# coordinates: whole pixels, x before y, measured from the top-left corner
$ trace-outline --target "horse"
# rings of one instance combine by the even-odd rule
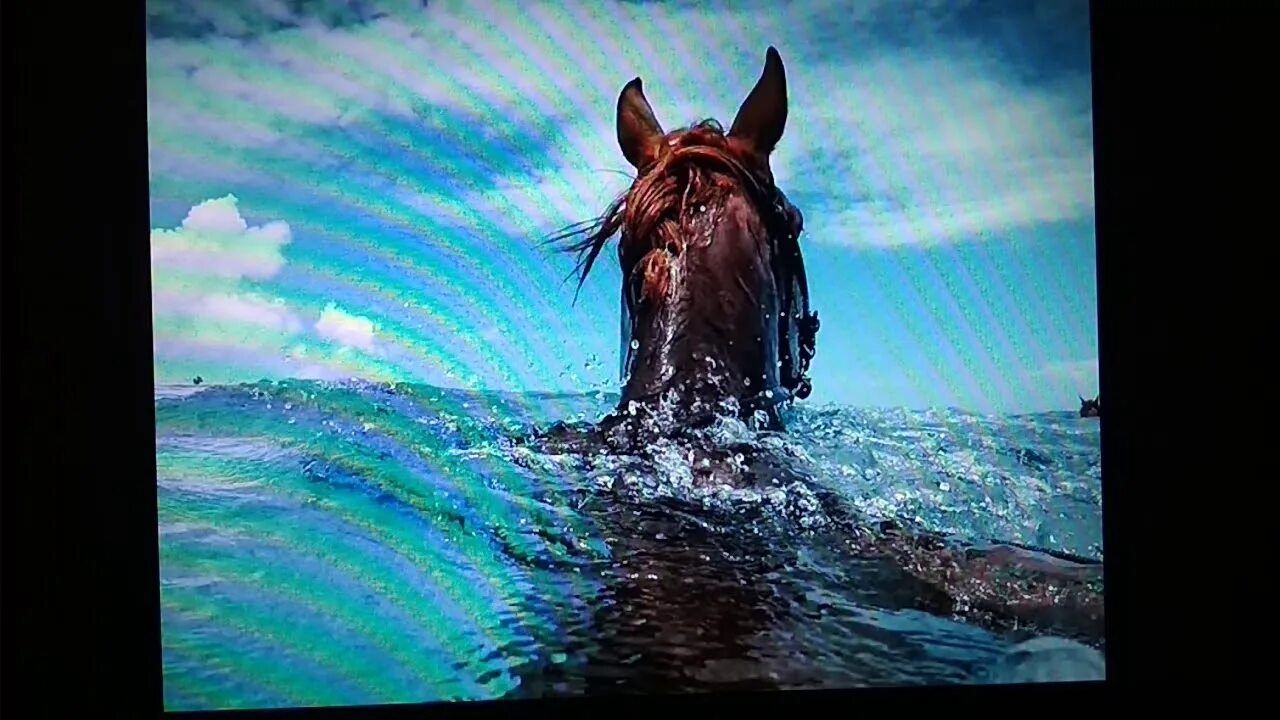
[[[1078,396],[1080,400],[1081,404],[1078,415],[1082,418],[1091,418],[1100,417],[1100,395],[1092,399],[1086,399],[1082,396]]]
[[[633,441],[648,431],[671,432],[698,428],[727,413],[754,422],[765,431],[786,432],[780,409],[812,393],[808,369],[815,355],[819,316],[809,308],[809,291],[800,241],[805,218],[775,182],[769,160],[784,133],[788,112],[786,73],[779,52],[770,45],[760,77],[741,104],[728,131],[713,118],[668,132],[658,121],[638,75],[623,86],[616,103],[616,137],[622,155],[637,173],[632,184],[596,219],[571,226],[548,240],[575,255],[579,292],[607,242],[618,234],[618,259],[623,278],[620,290],[623,388],[616,409],[594,429],[605,430],[626,426]],[[557,428],[561,442],[584,437],[563,424]]]
[[[781,458],[750,443],[724,446],[704,441],[696,432],[728,414],[754,422],[763,433],[786,433],[781,408],[811,395],[810,365],[815,356],[819,317],[812,309],[800,241],[805,217],[776,184],[769,161],[783,136],[789,111],[786,74],[779,52],[770,45],[761,74],[741,104],[728,131],[712,118],[667,132],[658,121],[638,76],[624,84],[616,103],[616,137],[621,154],[637,172],[632,182],[596,219],[567,227],[546,241],[578,256],[574,272],[579,292],[609,240],[618,235],[623,388],[614,410],[597,423],[574,426],[560,422],[526,440],[550,452],[587,455],[642,452],[657,439],[680,439],[696,484],[741,486],[772,480],[806,479]],[[885,560],[908,580],[886,582],[905,592],[904,603],[938,613],[966,615],[990,627],[1013,628],[1028,624],[1063,627],[1066,633],[1098,640],[1103,633],[1099,562],[1005,542],[978,548],[913,528],[906,523],[850,517],[847,539],[856,555]],[[611,590],[628,601],[628,613],[644,607],[673,624],[648,585],[632,587],[624,578]],[[642,533],[623,524],[610,530],[619,547],[648,547]],[[815,490],[829,517],[851,514],[831,492]],[[762,620],[744,612],[737,632],[747,637]],[[702,596],[686,584],[677,591]]]

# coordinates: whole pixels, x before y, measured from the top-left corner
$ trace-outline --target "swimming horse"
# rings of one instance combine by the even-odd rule
[[[639,76],[625,84],[616,103],[616,135],[621,152],[637,173],[629,189],[620,195],[598,219],[573,226],[550,239],[576,254],[579,291],[607,242],[618,234],[618,257],[623,278],[621,289],[623,389],[616,410],[599,424],[598,430],[619,430],[632,441],[644,443],[647,432],[677,433],[709,424],[717,415],[732,414],[755,421],[762,430],[785,431],[780,408],[812,393],[807,370],[815,354],[819,317],[809,309],[809,292],[799,238],[803,230],[804,217],[775,183],[769,159],[784,133],[788,112],[786,73],[777,49],[768,47],[762,74],[742,103],[728,131],[711,118],[670,132],[664,130],[646,97]],[[585,435],[561,424],[557,437],[571,445]]]
[[[576,254],[579,290],[609,239],[620,234],[617,252],[623,279],[621,290],[624,387],[615,410],[595,425],[573,426],[560,422],[530,440],[548,450],[574,453],[631,452],[660,437],[681,437],[700,460],[694,464],[696,482],[743,484],[788,473],[787,464],[749,447],[712,447],[690,433],[727,413],[759,419],[762,430],[786,432],[779,408],[812,392],[807,372],[815,353],[819,318],[812,312],[800,242],[804,217],[775,184],[769,160],[784,133],[788,110],[785,70],[777,50],[768,48],[762,74],[741,105],[728,132],[712,119],[667,133],[658,121],[637,77],[624,85],[616,106],[616,141],[637,177],[598,219],[577,225],[550,238]],[[856,555],[887,558],[916,582],[915,602],[932,611],[973,616],[989,627],[1058,626],[1098,642],[1103,632],[1100,562],[1006,542],[979,548],[887,520],[873,533],[856,527],[847,535]],[[725,454],[740,461],[731,468]]]
[[[1085,418],[1100,417],[1100,395],[1092,399],[1086,399],[1078,395],[1081,405],[1079,412],[1080,417]]]

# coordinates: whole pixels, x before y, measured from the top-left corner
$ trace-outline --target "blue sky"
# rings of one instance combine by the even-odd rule
[[[198,373],[213,383],[288,377],[359,377],[517,390],[617,389],[619,275],[613,261],[595,271],[573,306],[572,257],[548,253],[537,241],[568,223],[594,217],[630,180],[614,136],[614,105],[621,85],[638,74],[661,122],[669,129],[710,115],[727,123],[759,74],[767,45],[777,46],[787,67],[791,107],[786,133],[773,157],[774,176],[807,217],[804,244],[814,305],[822,316],[811,403],[958,407],[987,413],[1069,409],[1098,386],[1092,138],[1087,1],[1073,2],[572,2],[306,3],[307,16],[278,0],[149,3],[149,104],[157,382],[181,382]]]

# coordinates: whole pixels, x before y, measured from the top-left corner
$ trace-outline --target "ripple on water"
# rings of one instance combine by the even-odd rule
[[[912,606],[919,594],[896,567],[859,555],[854,518],[901,518],[920,528],[976,540],[1001,539],[1101,557],[1100,470],[1097,423],[1076,423],[1067,415],[992,417],[954,411],[801,407],[788,412],[789,433],[775,437],[722,418],[700,440],[713,447],[766,449],[799,473],[756,475],[754,484],[703,484],[687,445],[659,441],[635,456],[556,456],[510,444],[516,429],[563,418],[597,419],[617,397],[477,394],[435,388],[295,382],[156,394],[167,699],[184,707],[206,707],[210,698],[238,698],[237,703],[382,701],[412,685],[427,689],[400,700],[632,690],[845,686],[969,682],[1020,639]],[[355,598],[367,609],[332,625],[349,657],[326,656],[293,631],[300,601],[316,602],[322,586]],[[298,681],[256,670],[291,656],[300,641],[314,663]],[[746,473],[750,463],[728,450],[723,473]],[[287,602],[254,588],[253,578],[267,578]],[[308,610],[312,630],[329,627]]]

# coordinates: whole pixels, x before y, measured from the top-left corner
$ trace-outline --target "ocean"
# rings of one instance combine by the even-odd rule
[[[681,447],[654,446],[645,458],[547,455],[516,444],[512,438],[555,421],[595,420],[613,408],[618,396],[487,393],[415,385],[292,380],[227,386],[160,386],[155,390],[164,702],[168,710],[364,704],[539,697],[588,693],[855,687],[989,682],[1017,644],[1046,633],[1034,627],[1000,627],[922,606],[900,571],[856,552],[850,529],[887,518],[972,543],[1011,542],[1102,560],[1100,423],[1071,411],[1005,416],[975,414],[952,408],[917,410],[800,404],[787,412],[788,433],[766,438],[727,418],[711,429],[726,440],[773,444],[804,476],[750,488],[696,487]]]

